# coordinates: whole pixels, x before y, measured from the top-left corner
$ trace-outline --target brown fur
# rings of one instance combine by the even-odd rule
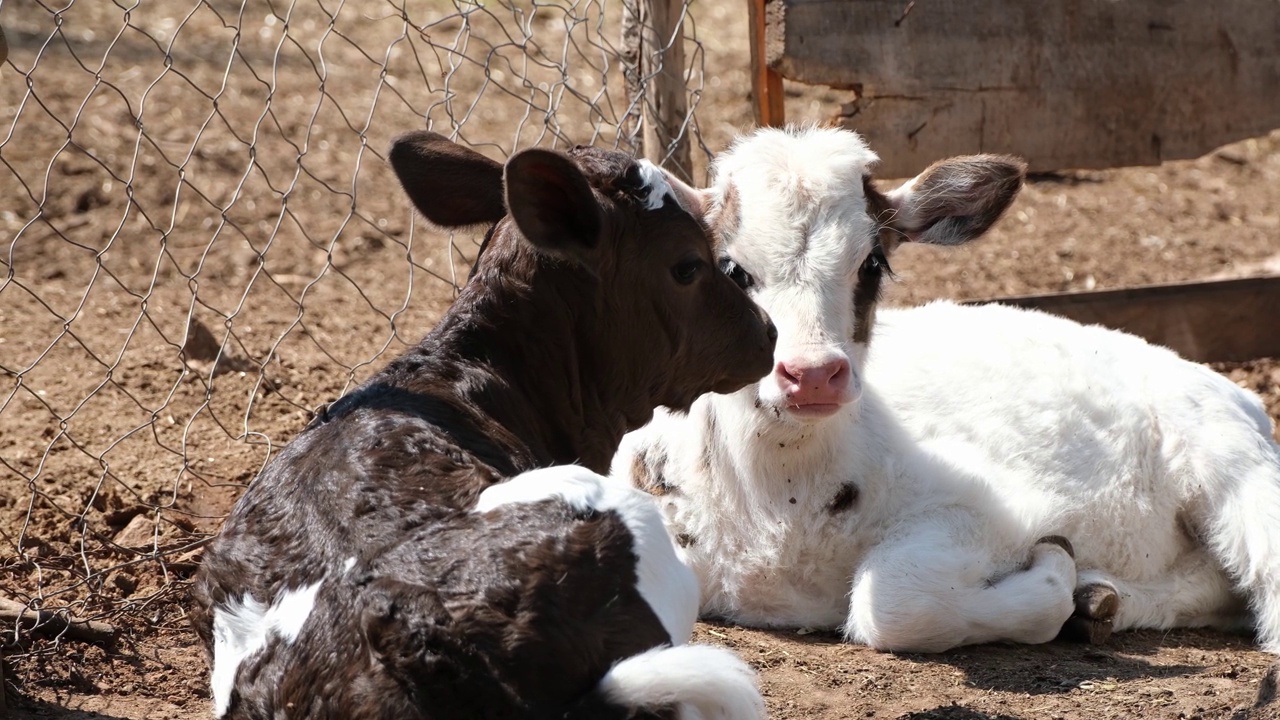
[[[884,261],[885,256],[897,245],[896,233],[888,225],[894,214],[893,206],[887,198],[875,188],[870,177],[865,177],[863,186],[867,215],[881,228],[877,234],[878,249],[859,268],[853,301],[855,320],[853,342],[865,344],[869,343],[875,319],[875,310],[881,295],[883,277],[888,268]]]

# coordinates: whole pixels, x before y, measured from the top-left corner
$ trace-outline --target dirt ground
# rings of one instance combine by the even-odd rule
[[[448,2],[425,3],[427,33],[408,32],[392,6],[374,13],[302,2],[273,12],[267,3],[191,2],[191,16],[77,1],[62,16],[59,34],[50,13],[31,0],[8,0],[0,8],[11,61],[0,67],[0,424],[0,598],[55,609],[115,628],[114,640],[93,639],[93,628],[23,630],[6,620],[0,640],[11,717],[207,718],[207,666],[186,622],[187,584],[199,561],[199,548],[270,454],[304,425],[312,409],[334,398],[424,333],[446,306],[475,249],[474,237],[445,238],[416,225],[380,155],[390,136],[430,119],[497,157],[536,141],[611,142],[623,99],[616,66],[594,63],[616,34],[593,5],[525,17],[538,42],[525,40],[509,21],[476,11],[463,23]],[[1273,658],[1255,650],[1248,637],[1198,631],[1128,633],[1099,648],[1057,642],[1037,647],[985,646],[933,656],[879,654],[822,633],[767,632],[704,623],[697,639],[732,647],[756,667],[775,718],[895,718],[963,720],[1280,717],[1280,712],[1251,708]],[[1034,178],[1006,219],[979,244],[952,250],[907,247],[895,258],[890,303],[1116,287],[1216,277],[1280,274],[1280,132],[1158,167],[1079,172]],[[750,124],[744,19],[733,0],[697,1],[690,27],[701,41],[692,57],[700,140],[713,151]],[[1261,360],[1216,368],[1262,395],[1273,418],[1280,421],[1280,361]],[[788,111],[795,120],[824,119],[844,101],[839,91],[788,86]],[[490,73],[463,61],[450,73],[432,65],[466,40],[468,57],[488,57]],[[560,87],[554,62],[520,64],[525,50],[553,60],[573,46],[573,76]],[[586,44],[563,42],[567,24]]]

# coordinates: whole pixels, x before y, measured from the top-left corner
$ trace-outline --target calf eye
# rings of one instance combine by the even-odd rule
[[[683,285],[691,284],[695,280],[698,273],[704,266],[705,264],[701,258],[693,258],[681,262],[672,268],[672,275],[677,282]]]
[[[727,257],[724,257],[719,260],[719,268],[724,274],[728,275],[731,280],[742,289],[747,289],[754,285],[754,278],[733,260]]]
[[[876,245],[873,249],[871,255],[867,258],[866,263],[870,269],[877,269],[892,275],[892,271],[882,247]]]

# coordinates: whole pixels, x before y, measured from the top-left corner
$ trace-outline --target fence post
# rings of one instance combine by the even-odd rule
[[[766,3],[770,0],[747,0],[750,31],[750,57],[752,81],[753,109],[757,125],[765,127],[777,127],[785,124],[785,110],[782,81],[781,76],[768,66],[765,49],[767,16]]]
[[[685,62],[683,23],[684,0],[623,0],[622,42],[623,46],[623,73],[627,84],[630,109],[624,123],[623,136],[650,161],[660,165],[685,180],[693,181],[689,138],[684,126],[688,111],[684,73]]]

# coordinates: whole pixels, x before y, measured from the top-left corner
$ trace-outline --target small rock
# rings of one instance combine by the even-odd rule
[[[122,547],[140,549],[151,547],[154,539],[155,527],[154,519],[145,514],[138,514],[114,537],[114,542]]]
[[[1236,165],[1244,165],[1248,163],[1248,159],[1242,151],[1234,148],[1222,148],[1216,152],[1214,156],[1218,159]]]
[[[120,590],[123,596],[127,597],[131,595],[137,586],[137,580],[127,573],[120,570],[116,570],[109,574],[106,582]]]
[[[211,373],[221,350],[221,344],[207,327],[192,315],[188,324],[187,335],[184,341],[182,349],[187,366],[201,373]]]

